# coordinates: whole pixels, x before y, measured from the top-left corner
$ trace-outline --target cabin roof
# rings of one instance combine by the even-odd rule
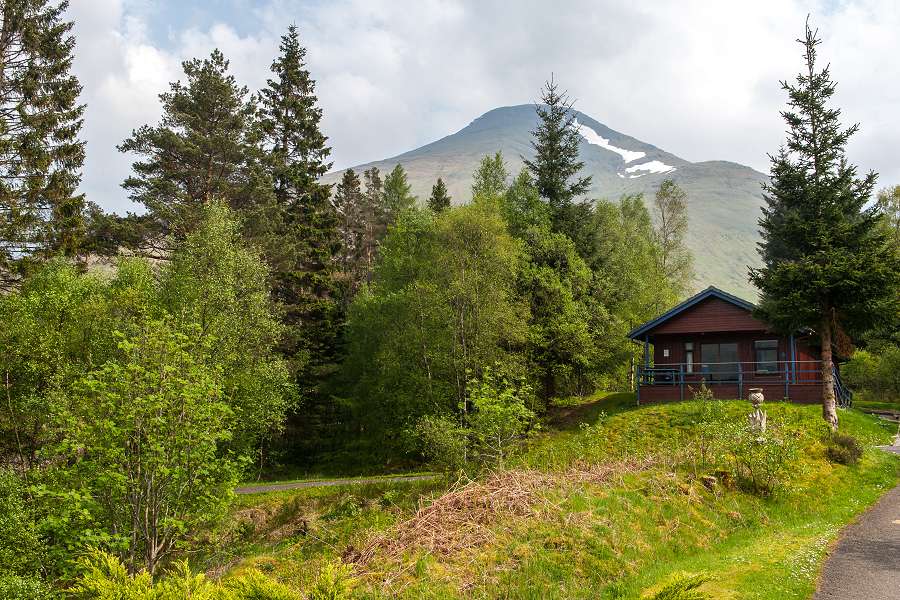
[[[639,339],[643,336],[663,323],[682,313],[703,301],[709,298],[717,298],[751,312],[756,308],[754,304],[728,293],[713,286],[711,286],[682,302],[656,318],[649,321],[633,329],[628,335],[630,339],[635,340]]]

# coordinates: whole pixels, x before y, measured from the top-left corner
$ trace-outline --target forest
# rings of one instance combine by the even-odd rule
[[[222,52],[184,62],[182,77],[159,96],[160,120],[136,126],[117,148],[134,162],[122,189],[143,210],[124,216],[106,212],[78,191],[85,151],[80,82],[70,73],[76,41],[62,1],[6,0],[0,44],[0,139],[0,374],[3,378],[0,425],[0,596],[48,599],[80,578],[86,549],[104,551],[129,573],[154,575],[190,553],[197,534],[222,521],[238,482],[312,474],[351,475],[400,471],[426,466],[453,473],[503,465],[516,443],[535,432],[553,400],[629,388],[638,349],[626,339],[626,332],[683,299],[700,285],[684,242],[689,198],[671,178],[663,181],[653,197],[587,198],[571,99],[552,78],[541,92],[531,154],[520,173],[509,173],[502,153],[486,155],[472,176],[472,201],[455,203],[439,178],[429,198],[413,197],[401,163],[388,172],[346,170],[334,187],[319,181],[332,167],[314,80],[297,26],[287,27],[264,89],[250,90],[234,77]],[[838,332],[865,349],[853,356],[849,377],[876,397],[899,397],[896,320],[867,321],[853,305]],[[897,265],[900,187],[885,190],[864,214],[879,252]],[[752,274],[763,293],[763,313],[791,328],[799,317],[778,303],[780,289],[797,281],[766,268]],[[865,297],[896,318],[896,282],[883,271],[868,278],[875,290]],[[791,184],[785,174],[768,192],[777,200]],[[857,198],[871,195],[874,178],[853,189]],[[772,237],[779,222],[773,203],[767,213]],[[791,165],[786,158],[773,169],[782,176]],[[770,245],[767,265],[778,261],[778,250]]]

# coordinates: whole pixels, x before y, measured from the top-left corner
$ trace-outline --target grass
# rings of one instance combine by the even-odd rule
[[[196,559],[197,566],[219,572],[254,567],[305,590],[316,572],[327,562],[343,560],[357,565],[359,597],[458,598],[637,598],[649,590],[657,590],[681,573],[700,573],[713,579],[701,587],[716,598],[808,598],[826,552],[842,527],[898,482],[898,458],[871,447],[889,441],[896,427],[854,410],[840,412],[842,430],[859,438],[867,447],[860,464],[850,467],[832,464],[825,460],[819,407],[766,403],[770,424],[795,430],[802,452],[784,485],[771,497],[759,497],[722,482],[703,480],[687,450],[697,433],[700,404],[693,401],[637,408],[631,394],[604,394],[582,401],[569,398],[552,406],[543,433],[529,441],[507,471],[447,495],[447,481],[408,482],[307,489],[238,497],[230,527],[209,545],[221,549]],[[442,500],[420,514],[422,539],[396,545],[402,526],[419,507],[444,494]],[[729,415],[740,420],[750,409],[746,403],[732,401],[721,404]],[[444,537],[428,542],[426,532],[435,528]]]

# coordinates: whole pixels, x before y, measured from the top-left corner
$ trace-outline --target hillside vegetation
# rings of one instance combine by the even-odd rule
[[[777,485],[761,494],[732,476],[727,459],[717,468],[714,448],[710,423],[742,423],[750,405],[726,401],[713,408],[699,401],[634,408],[631,394],[613,394],[585,403],[556,408],[544,434],[534,437],[507,467],[466,483],[421,482],[279,492],[240,498],[234,507],[227,535],[231,541],[197,563],[214,575],[227,571],[226,579],[256,568],[300,591],[312,589],[323,570],[337,563],[349,565],[346,581],[359,597],[598,598],[631,598],[659,588],[685,572],[710,577],[700,589],[717,598],[806,598],[811,594],[819,567],[838,530],[898,481],[898,459],[871,446],[890,442],[894,427],[852,410],[841,413],[843,426],[867,446],[860,462],[853,467],[828,462],[825,452],[827,437],[816,406],[766,404],[771,426],[791,448]]]

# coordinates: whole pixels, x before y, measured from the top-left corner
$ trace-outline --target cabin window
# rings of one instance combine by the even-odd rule
[[[758,340],[754,342],[756,369],[757,373],[774,373],[778,371],[777,356],[778,340]]]
[[[685,346],[685,371],[688,375],[693,373],[694,354],[694,347],[693,342],[687,342],[683,345]]]
[[[701,367],[704,378],[712,380],[737,380],[738,372],[738,343],[702,343],[701,348]]]

